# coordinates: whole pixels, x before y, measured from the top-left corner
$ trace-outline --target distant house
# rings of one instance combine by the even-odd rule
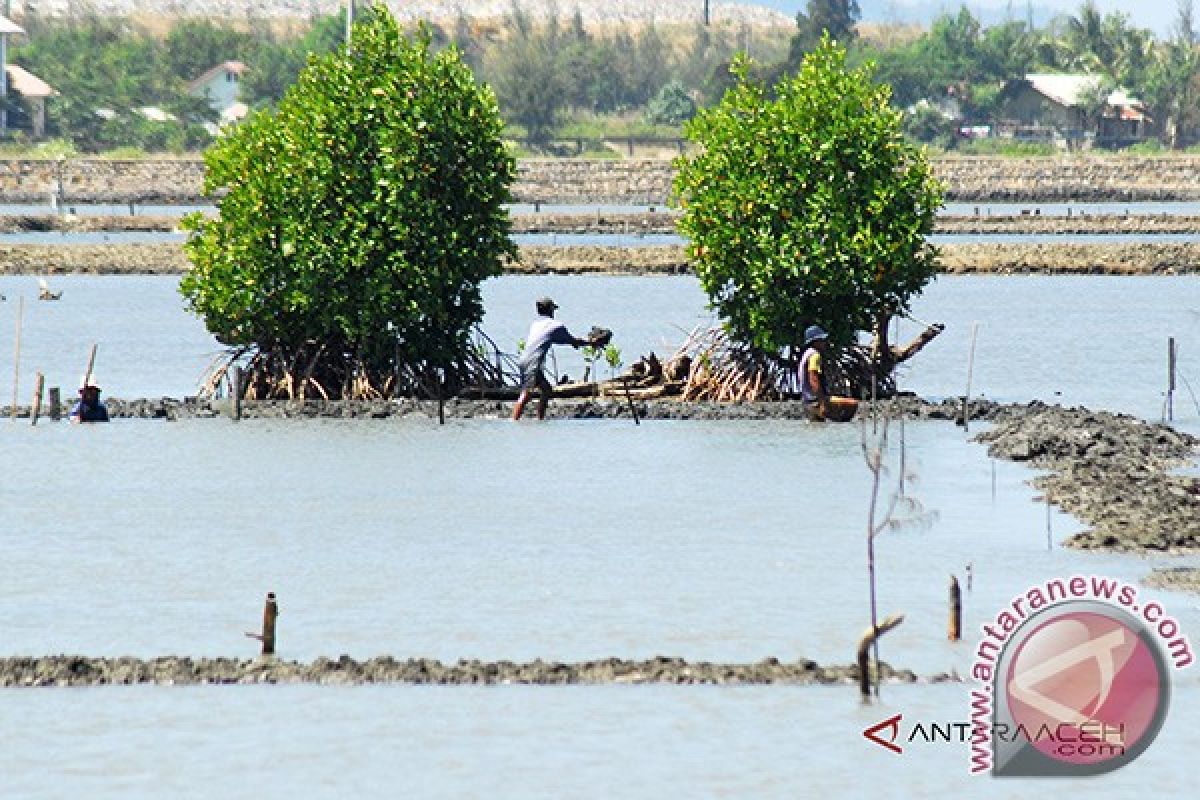
[[[48,97],[57,96],[58,92],[36,76],[16,64],[5,64],[5,71],[7,87],[19,99],[20,111],[26,119],[31,137],[37,139],[44,138],[46,125],[46,101]],[[14,127],[18,127],[18,120],[13,120]]]
[[[1015,135],[1054,135],[1070,143],[1089,142],[1111,146],[1120,146],[1143,140],[1158,133],[1143,103],[1121,88],[1112,89],[1100,108],[1093,107],[1092,97],[1100,88],[1103,80],[1100,76],[1076,74],[1030,74],[1006,84],[1000,110],[1000,129]]]
[[[239,119],[245,115],[245,106],[240,101],[240,84],[247,68],[245,64],[239,61],[227,61],[213,67],[191,82],[188,87],[189,95],[207,99],[212,109],[225,120],[232,118]],[[240,110],[242,116],[236,116]]]
[[[0,67],[7,67],[8,41],[10,35],[25,34],[24,30],[6,17],[0,16]],[[7,100],[8,90],[7,69],[3,69],[0,73],[0,134],[8,131],[8,119]]]

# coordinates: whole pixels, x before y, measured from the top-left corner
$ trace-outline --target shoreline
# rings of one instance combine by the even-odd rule
[[[1058,244],[1028,243],[941,244],[941,274],[1182,275],[1200,273],[1200,242],[1169,243]],[[38,244],[0,245],[0,275],[181,275],[191,269],[181,243],[152,244],[50,245]],[[505,265],[505,274],[692,275],[684,245],[638,247],[529,245],[520,247],[520,261]]]

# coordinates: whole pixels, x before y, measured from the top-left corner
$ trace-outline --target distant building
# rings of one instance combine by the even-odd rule
[[[8,40],[10,35],[26,33],[23,29],[5,17],[0,16],[0,69],[0,91],[0,134],[6,133],[8,129],[8,122],[7,99],[8,93],[7,60]]]
[[[46,99],[59,93],[36,76],[16,64],[5,64],[6,86],[20,99],[20,109],[26,119],[31,137],[37,139],[44,138],[46,125]],[[14,121],[14,128],[19,124]]]
[[[239,119],[245,115],[245,106],[240,101],[240,84],[247,68],[245,64],[239,61],[227,61],[213,67],[191,82],[188,87],[189,95],[207,99],[212,109],[225,120],[232,117]],[[241,116],[235,116],[240,110]]]
[[[1019,137],[1062,138],[1069,144],[1094,143],[1106,146],[1124,146],[1156,135],[1157,130],[1143,103],[1123,88],[1112,89],[1099,108],[1095,107],[1094,96],[1103,84],[1101,76],[1076,74],[1030,74],[1006,84],[999,114],[998,130]]]

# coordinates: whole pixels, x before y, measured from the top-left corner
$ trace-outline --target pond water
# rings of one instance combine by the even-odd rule
[[[1118,410],[1157,420],[1165,400],[1167,337],[1177,338],[1179,386],[1175,399],[1176,416],[1185,421],[1200,417],[1188,386],[1200,393],[1200,276],[939,276],[914,303],[914,319],[945,323],[948,329],[900,373],[902,386],[929,397],[958,396],[965,390],[972,325],[979,323],[971,393],[1005,401],[1046,400]],[[45,373],[48,386],[75,387],[84,372],[91,343],[100,345],[96,368],[107,394],[122,397],[184,396],[195,392],[202,373],[221,349],[196,318],[186,312],[173,276],[69,276],[53,277],[51,287],[64,293],[58,302],[37,302],[37,279],[29,276],[0,276],[0,369],[0,405],[11,402],[17,298],[24,296],[20,399],[27,404],[35,370]],[[502,351],[513,353],[528,331],[534,298],[548,294],[560,304],[559,318],[580,335],[593,325],[609,327],[626,364],[652,350],[662,356],[671,355],[693,329],[713,324],[697,279],[690,276],[507,276],[484,283],[485,329]],[[559,347],[551,363],[558,373],[581,378],[585,364],[577,351]],[[898,338],[908,340],[920,330],[916,321],[899,321]]]
[[[0,654],[251,655],[264,592],[280,594],[280,655],[301,660],[337,654],[570,660],[614,656],[754,661],[769,656],[847,663],[867,618],[864,531],[869,484],[857,427],[785,422],[645,422],[589,420],[515,424],[497,419],[452,420],[442,429],[423,417],[368,421],[123,421],[88,427],[0,422],[4,454]],[[958,792],[988,797],[1027,796],[1030,785],[968,778],[962,746],[926,745],[897,757],[863,740],[863,727],[898,712],[910,719],[961,720],[968,714],[965,686],[885,687],[881,705],[862,708],[853,688],[598,687],[146,688],[0,692],[0,725],[11,734],[0,754],[0,797],[167,796],[341,797],[351,793],[515,796],[807,795],[866,797]],[[905,376],[905,383],[929,395],[953,395],[963,383],[971,322],[980,321],[973,386],[1000,399],[1056,398],[1157,416],[1162,398],[1166,335],[1180,337],[1182,374],[1200,377],[1195,278],[1071,278],[1034,276],[939,278],[913,312],[950,325]],[[995,462],[948,422],[906,424],[905,459],[917,478],[906,487],[925,512],[878,539],[880,610],[908,617],[881,645],[883,658],[923,674],[966,669],[974,641],[949,645],[944,635],[947,577],[974,567],[963,627],[972,632],[1013,596],[1043,578],[1095,572],[1134,582],[1155,566],[1198,561],[1075,553],[1057,545],[1078,523],[1037,503],[1024,466]],[[177,298],[175,278],[69,277],[56,282],[63,300],[37,304],[32,278],[0,278],[0,396],[9,401],[15,297],[26,296],[22,387],[39,367],[65,388],[78,379],[92,341],[100,342],[97,370],[109,391],[122,396],[186,394],[217,347]],[[692,277],[504,277],[486,284],[487,328],[502,344],[524,337],[533,297],[551,293],[571,327],[606,323],[627,355],[676,341],[709,316]],[[1200,677],[1195,669],[1179,675],[1167,728],[1146,755],[1117,774],[1076,785],[1101,798],[1168,794],[1194,745],[1200,714]],[[1195,597],[1142,590],[1160,601],[1195,639],[1200,611]],[[1184,427],[1199,427],[1197,410],[1177,402]],[[575,354],[562,354],[560,369],[576,371]]]

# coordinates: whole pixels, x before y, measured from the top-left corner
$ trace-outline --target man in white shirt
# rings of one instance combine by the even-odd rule
[[[545,358],[553,345],[568,345],[577,348],[588,345],[590,341],[574,337],[561,322],[554,320],[554,312],[558,306],[547,296],[536,301],[538,318],[532,323],[519,364],[521,392],[513,409],[512,420],[520,420],[532,389],[538,389],[537,418],[543,421],[550,396],[553,390],[544,373]]]

